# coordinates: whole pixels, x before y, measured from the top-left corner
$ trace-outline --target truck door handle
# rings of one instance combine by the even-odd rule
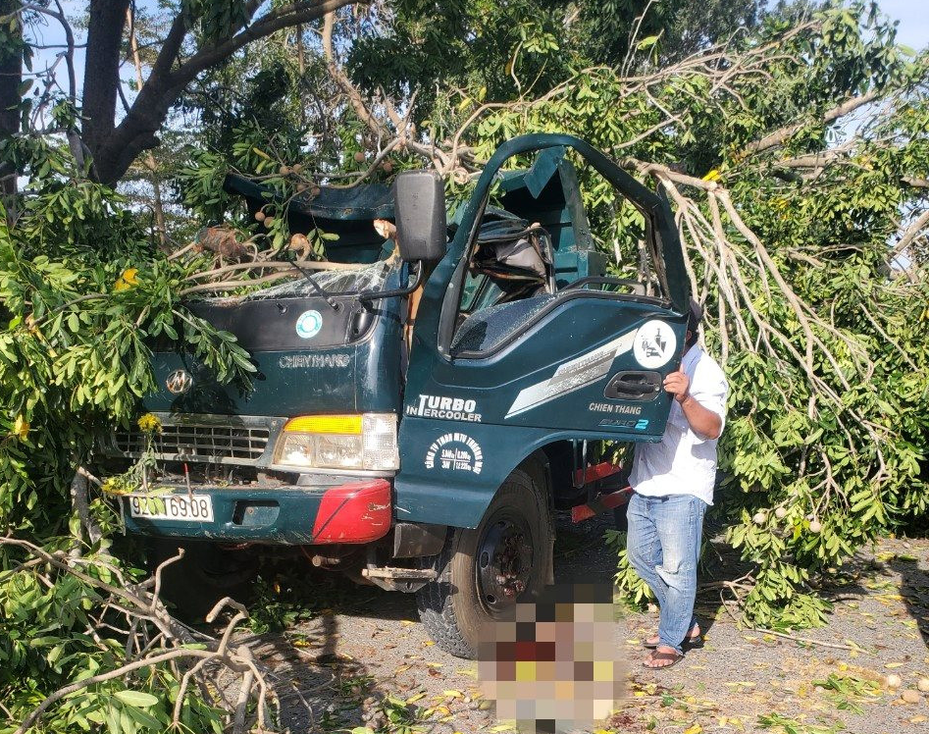
[[[660,390],[662,382],[662,376],[659,372],[643,371],[626,371],[615,374],[609,381],[604,392],[605,398],[617,400],[629,400],[642,401],[651,400]]]

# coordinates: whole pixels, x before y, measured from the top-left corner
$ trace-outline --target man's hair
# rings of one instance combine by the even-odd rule
[[[691,332],[691,338],[687,341],[686,345],[690,347],[697,342],[701,323],[703,316],[703,309],[699,303],[692,297],[689,304],[689,311],[687,325],[687,330]]]

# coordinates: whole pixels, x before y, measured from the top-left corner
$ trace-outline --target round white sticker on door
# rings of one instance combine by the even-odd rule
[[[634,357],[641,367],[648,369],[657,369],[668,363],[675,355],[677,343],[676,337],[670,325],[663,321],[651,320],[639,328],[634,339],[633,351]]]
[[[296,325],[296,331],[299,336],[304,339],[309,339],[315,336],[322,329],[322,316],[317,310],[309,310],[302,313],[298,318]]]

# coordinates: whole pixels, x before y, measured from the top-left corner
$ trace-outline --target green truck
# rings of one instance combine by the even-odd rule
[[[588,143],[567,135],[535,134],[508,140],[490,159],[467,202],[448,223],[442,180],[432,171],[398,173],[392,189],[374,184],[350,189],[326,188],[290,202],[287,221],[292,232],[327,231],[326,258],[334,267],[235,299],[209,299],[189,304],[196,313],[237,336],[258,369],[248,392],[220,383],[188,354],[171,348],[156,349],[153,364],[162,389],[145,403],[163,427],[150,446],[141,432],[117,431],[104,453],[124,463],[153,450],[159,468],[145,491],[119,498],[128,531],[149,536],[156,561],[186,547],[185,560],[170,567],[177,600],[215,599],[247,580],[256,547],[307,558],[313,565],[339,569],[382,588],[415,593],[422,622],[438,644],[453,655],[474,656],[488,622],[550,581],[554,509],[602,507],[614,466],[587,462],[583,446],[600,441],[659,441],[671,406],[661,380],[680,363],[690,293],[677,229],[667,200],[646,188]],[[570,149],[643,215],[642,251],[649,267],[638,281],[612,278],[592,238]],[[244,197],[254,214],[268,199],[257,183],[230,176],[226,188]],[[502,167],[513,156],[529,162],[523,171]],[[377,234],[375,220],[392,223],[393,237]]]

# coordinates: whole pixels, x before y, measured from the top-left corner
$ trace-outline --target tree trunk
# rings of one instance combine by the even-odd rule
[[[22,27],[18,15],[10,23],[10,41],[0,48],[0,142],[16,135],[20,132],[21,111],[19,106],[21,99],[20,87],[22,82]],[[6,209],[8,221],[15,218],[15,196],[17,192],[17,172],[11,163],[3,161],[0,165],[0,196]],[[11,17],[21,8],[21,0],[0,0],[0,16]]]
[[[301,0],[272,9],[254,23],[250,18],[263,3],[253,0],[246,4],[248,12],[245,27],[234,29],[232,35],[203,47],[177,65],[187,29],[185,14],[179,13],[175,18],[149,75],[128,112],[117,126],[114,121],[119,80],[120,42],[129,0],[91,0],[91,5],[84,93],[84,140],[94,156],[94,168],[97,181],[111,185],[117,182],[140,153],[158,145],[157,134],[181,92],[199,73],[224,61],[249,43],[278,31],[315,20],[358,0]]]
[[[123,27],[125,23],[129,0],[91,0],[90,4],[83,90],[83,141],[95,158],[105,147],[114,127],[118,89]]]

